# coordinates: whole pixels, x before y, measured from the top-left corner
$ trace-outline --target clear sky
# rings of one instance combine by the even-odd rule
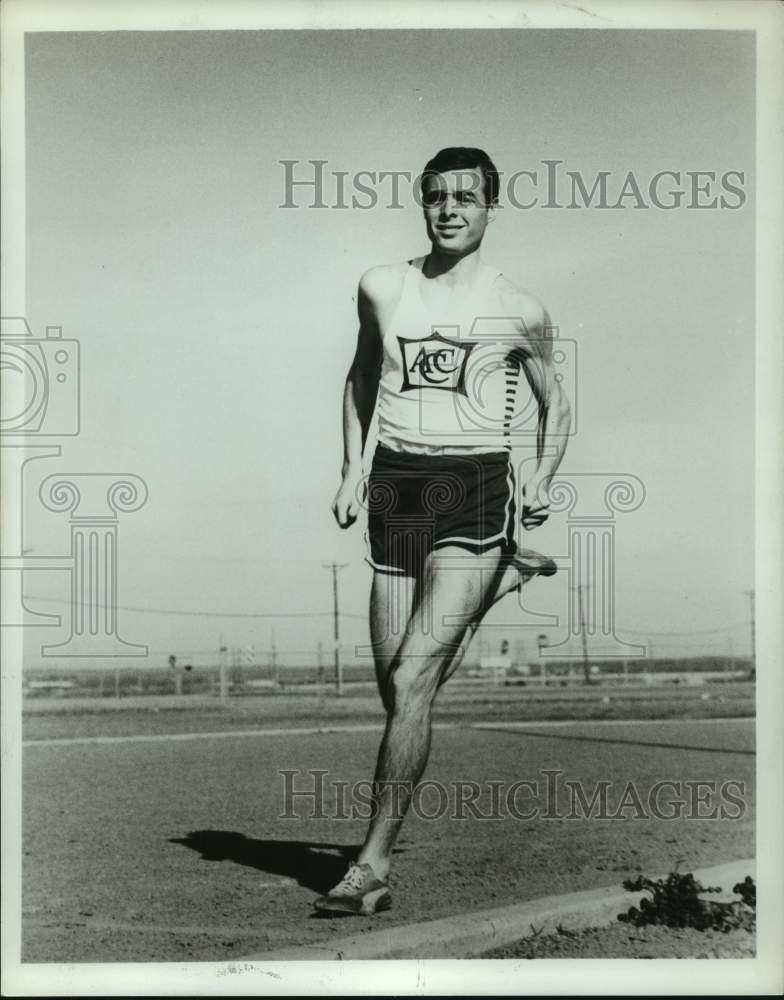
[[[327,171],[418,171],[440,146],[484,146],[502,171],[543,170],[542,159],[559,159],[591,181],[598,171],[609,171],[612,192],[632,170],[644,189],[656,171],[745,171],[746,203],[736,210],[600,209],[501,208],[483,246],[484,257],[545,302],[562,336],[578,343],[576,429],[562,473],[630,474],[645,483],[646,502],[617,523],[616,601],[618,633],[638,642],[651,636],[657,652],[748,651],[746,590],[753,585],[753,243],[754,51],[752,34],[709,32],[502,31],[35,33],[27,41],[27,315],[36,334],[54,323],[81,341],[82,434],[30,474],[30,498],[42,477],[56,471],[127,471],[144,477],[151,493],[146,508],[121,520],[120,605],[211,612],[331,612],[331,582],[322,562],[349,563],[340,578],[346,644],[363,641],[370,569],[364,562],[363,525],[340,533],[330,513],[341,461],[341,394],[356,335],[355,289],[367,267],[427,252],[421,215],[403,184],[400,208],[284,209],[284,160],[327,159]],[[155,664],[167,653],[214,649],[222,632],[231,644],[268,646],[272,621],[126,612],[120,617],[125,638],[150,644]],[[284,663],[331,637],[331,620],[275,619],[276,642]],[[67,519],[43,512],[27,503],[27,542],[37,552],[68,548]],[[564,615],[566,576],[534,584],[527,602],[537,611]],[[524,537],[530,546],[564,556],[567,526],[563,515]],[[68,581],[38,571],[27,575],[26,592],[53,600],[67,599]],[[495,612],[497,621],[514,622],[514,603]]]

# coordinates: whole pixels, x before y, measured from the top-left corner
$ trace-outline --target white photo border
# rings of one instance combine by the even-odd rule
[[[493,0],[480,4],[427,0],[377,3],[283,0],[210,3],[185,0],[97,2],[6,0],[2,8],[2,293],[4,315],[25,314],[24,34],[37,31],[351,29],[443,28],[448,10],[448,28],[613,30],[648,29],[755,31],[757,43],[756,298],[756,564],[758,688],[758,929],[756,958],[738,961],[648,960],[642,977],[634,960],[450,961],[243,963],[20,964],[21,746],[21,636],[17,630],[2,629],[3,994],[8,996],[235,995],[577,994],[632,995],[646,992],[716,995],[776,993],[782,989],[782,902],[784,898],[781,845],[784,687],[782,683],[782,524],[784,412],[780,372],[784,371],[782,283],[784,248],[782,242],[784,151],[782,147],[784,7],[778,3],[753,0],[646,2],[607,0],[578,4]],[[17,497],[2,497],[3,530],[18,530]],[[227,964],[239,965],[235,975],[226,976]]]

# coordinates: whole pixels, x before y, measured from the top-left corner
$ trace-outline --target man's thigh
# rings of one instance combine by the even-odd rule
[[[433,692],[459,661],[470,638],[469,625],[480,617],[490,602],[505,567],[505,559],[499,547],[483,554],[476,554],[456,546],[444,546],[430,553],[412,591],[400,588],[411,597],[412,605],[404,626],[400,617],[401,603],[394,588],[378,574],[374,577],[374,596],[379,599],[371,617],[377,678],[384,702],[388,703],[390,678],[394,673],[401,680],[421,679]]]
[[[400,650],[405,633],[410,629],[415,601],[419,588],[416,579],[412,577],[375,571],[373,578],[370,601],[370,632],[376,676],[380,691],[384,695],[389,672]]]
[[[458,546],[443,546],[431,552],[426,561],[412,615],[412,630],[422,636],[427,635],[446,645],[461,640],[466,629],[474,622],[478,621],[491,602],[505,569],[506,561],[500,546],[478,555]]]
[[[433,697],[438,688],[457,666],[471,637],[470,624],[480,618],[504,569],[504,558],[499,547],[484,554],[474,554],[456,546],[439,548],[429,555],[421,577],[410,622],[394,660],[389,679],[395,690],[415,690],[425,698]]]

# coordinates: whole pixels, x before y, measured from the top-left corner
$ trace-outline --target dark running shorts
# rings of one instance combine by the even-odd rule
[[[506,452],[481,454],[432,456],[396,452],[378,444],[375,452],[368,483],[367,504],[368,509],[367,560],[374,569],[384,572],[412,576],[418,576],[428,555],[433,549],[454,545],[479,554],[500,545],[504,553],[514,552],[515,500],[515,483],[510,455]]]

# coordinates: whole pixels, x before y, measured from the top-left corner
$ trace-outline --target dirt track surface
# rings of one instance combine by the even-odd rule
[[[311,914],[312,898],[338,880],[364,836],[364,818],[335,819],[335,797],[328,784],[323,818],[308,818],[310,803],[295,802],[296,818],[284,818],[282,769],[298,769],[297,788],[308,782],[307,769],[328,769],[327,782],[366,780],[372,772],[382,722],[378,711],[359,720],[364,729],[241,735],[254,729],[286,726],[279,718],[254,719],[243,712],[200,717],[199,712],[140,712],[29,717],[25,726],[26,745],[24,755],[23,961],[34,962],[218,960],[525,900],[558,892],[618,884],[633,873],[661,874],[680,862],[680,871],[753,855],[753,720],[606,724],[590,722],[484,730],[470,727],[458,714],[441,713],[436,731],[426,779],[442,781],[450,795],[447,813],[437,820],[410,815],[394,859],[393,909],[377,918],[317,919]],[[564,778],[582,782],[588,794],[603,780],[612,782],[610,800],[616,805],[626,782],[634,782],[643,799],[657,780],[744,782],[744,815],[727,819],[568,819],[568,802],[559,799],[552,817],[544,818],[541,797],[515,800],[525,809],[539,805],[539,816],[522,820],[504,808],[501,819],[457,818],[455,781],[501,781],[505,789],[521,778],[541,781],[543,769],[562,770]],[[324,726],[324,714],[297,714],[287,725],[297,729]],[[119,742],[48,742],[55,740],[118,736]],[[509,721],[510,712],[485,712],[485,721]],[[438,811],[438,801],[422,799],[422,810]],[[480,813],[493,813],[486,796],[479,800]],[[350,716],[330,722],[331,727],[351,725]]]

